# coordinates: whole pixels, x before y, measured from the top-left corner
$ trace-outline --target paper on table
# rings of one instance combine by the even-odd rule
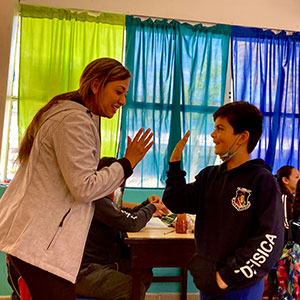
[[[148,222],[145,227],[146,228],[168,228],[168,226],[164,223],[157,217],[152,217]]]

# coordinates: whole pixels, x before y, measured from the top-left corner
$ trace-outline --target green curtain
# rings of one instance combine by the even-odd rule
[[[122,61],[123,55],[125,20],[125,15],[107,13],[93,12],[25,5],[21,5],[21,28],[20,51],[19,94],[18,121],[20,139],[21,138],[35,113],[55,95],[69,91],[78,89],[80,76],[85,66],[94,59],[101,57],[110,57]],[[116,156],[119,122],[119,112],[112,120],[101,119],[102,156]]]

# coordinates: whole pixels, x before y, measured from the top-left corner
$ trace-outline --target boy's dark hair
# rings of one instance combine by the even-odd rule
[[[249,132],[248,151],[250,154],[254,149],[262,134],[262,126],[263,116],[260,111],[257,107],[247,102],[241,101],[234,101],[226,104],[220,107],[213,115],[214,122],[219,117],[226,118],[234,130],[234,134],[238,134],[247,131]]]

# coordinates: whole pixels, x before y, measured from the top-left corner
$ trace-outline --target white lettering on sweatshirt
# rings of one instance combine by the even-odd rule
[[[137,219],[137,216],[133,215],[130,213],[126,211],[121,210],[122,213],[126,215],[127,218],[136,219]]]
[[[274,243],[275,245],[274,239],[278,238],[277,237],[276,235],[268,234],[266,234],[265,237],[266,239],[261,242],[258,249],[256,251],[251,258],[247,261],[245,265],[234,271],[236,273],[242,272],[243,275],[247,278],[251,278],[256,274],[255,267],[261,267],[266,261],[273,249]]]

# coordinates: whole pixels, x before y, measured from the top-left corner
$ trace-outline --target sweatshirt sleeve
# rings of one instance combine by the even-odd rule
[[[233,255],[227,258],[226,265],[220,268],[218,271],[221,277],[229,286],[238,287],[241,282],[244,286],[246,280],[256,278],[263,278],[279,260],[282,253],[284,237],[283,214],[283,210],[280,191],[272,175],[257,178],[256,184],[258,187],[253,195],[255,199],[255,209],[253,221],[251,225],[252,230],[246,243],[243,247],[237,249]]]
[[[169,162],[169,170],[167,173],[166,186],[164,191],[162,200],[165,205],[169,209],[174,213],[186,213],[195,214],[197,209],[197,198],[198,190],[196,182],[187,185],[185,178],[186,172],[180,169],[180,162]]]
[[[62,178],[53,178],[53,180],[64,180],[70,192],[76,200],[84,202],[90,202],[108,195],[121,185],[125,178],[132,174],[132,169],[127,159],[121,159],[107,167],[97,171],[99,160],[100,142],[98,130],[90,116],[84,112],[70,111],[57,125],[51,136],[57,162]]]
[[[138,211],[142,208],[150,204],[151,203],[147,200],[149,199],[147,199],[141,203],[137,206],[133,208],[133,212],[137,212]]]
[[[95,202],[95,211],[94,218],[100,222],[105,224],[119,231],[136,232],[142,229],[147,223],[151,218],[156,209],[154,205],[149,203],[149,204],[141,208],[136,212],[129,208],[119,210],[115,208],[113,203],[109,197],[105,197],[96,201]]]

